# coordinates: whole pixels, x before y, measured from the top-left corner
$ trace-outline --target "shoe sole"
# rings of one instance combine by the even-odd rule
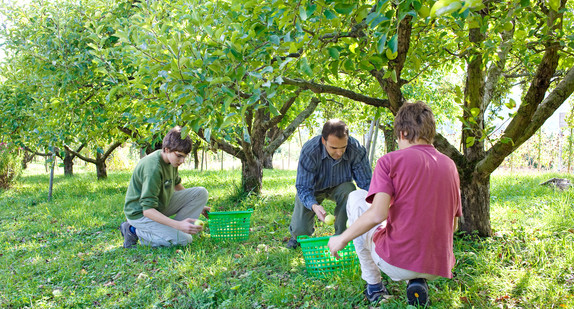
[[[428,304],[428,290],[425,286],[424,284],[416,282],[409,285],[407,289],[407,297],[409,305],[418,306],[422,306],[426,307]]]

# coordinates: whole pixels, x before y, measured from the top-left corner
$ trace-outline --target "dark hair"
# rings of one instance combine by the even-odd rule
[[[346,123],[341,120],[337,119],[331,119],[326,122],[323,127],[322,132],[322,136],[324,140],[327,140],[329,135],[334,135],[338,138],[342,138],[347,137],[349,136],[348,125],[347,127]]]
[[[414,143],[418,139],[425,140],[427,143],[432,144],[436,131],[436,126],[434,116],[430,107],[422,101],[417,101],[414,103],[406,102],[399,110],[394,121],[394,132],[398,139],[400,136],[400,132],[406,132],[405,138]]]
[[[166,148],[171,151],[178,151],[187,154],[191,153],[192,142],[188,134],[183,140],[181,137],[181,127],[176,126],[167,133],[163,140],[162,145],[162,149]]]

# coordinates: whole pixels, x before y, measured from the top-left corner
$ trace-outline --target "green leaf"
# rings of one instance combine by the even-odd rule
[[[412,56],[412,60],[414,68],[415,71],[419,71],[421,66],[421,61],[419,57],[417,55],[413,54]]]
[[[333,75],[337,77],[339,73],[339,64],[340,64],[339,60],[338,60],[331,62],[330,67],[330,71]]]
[[[370,23],[370,28],[373,29],[378,26],[381,22],[389,20],[390,19],[383,15],[381,15],[376,18]]]
[[[551,9],[557,12],[559,10],[560,4],[560,0],[547,0],[547,2]]]
[[[377,45],[377,51],[380,55],[381,54],[384,52],[386,44],[386,40],[387,38],[386,34],[383,34],[379,39]]]
[[[343,67],[347,72],[351,72],[355,70],[355,66],[353,61],[351,59],[347,58],[344,62],[343,65]]]
[[[383,60],[378,56],[372,56],[367,60],[374,66],[376,70],[380,70],[382,68],[383,64]]]
[[[313,77],[313,72],[309,64],[307,57],[304,56],[301,60],[300,63],[300,68],[301,72],[302,72],[310,77]]]
[[[293,41],[290,45],[289,52],[292,53],[297,53],[298,51],[298,47],[296,43],[294,42]]]
[[[339,59],[340,55],[338,48],[334,47],[329,47],[328,49],[328,53],[330,56],[330,57],[335,59]]]
[[[323,13],[328,20],[336,19],[337,17],[337,15],[333,12],[330,10],[325,10],[324,13]]]
[[[204,130],[204,134],[206,141],[210,142],[208,141],[210,141],[211,133],[211,128],[207,128]]]
[[[307,16],[309,17],[313,15],[317,7],[317,4],[313,3],[309,3],[306,10]]]
[[[274,72],[273,71],[273,67],[272,66],[268,66],[264,68],[261,72],[261,74],[270,73]]]
[[[303,21],[307,20],[307,13],[306,9],[302,6],[299,6],[299,16]]]
[[[356,52],[357,47],[358,49],[358,44],[359,43],[355,42],[353,43],[349,46],[349,50],[353,53],[355,54]]]
[[[275,116],[279,116],[280,114],[278,110],[276,108],[273,103],[269,101],[269,109],[272,115]]]
[[[396,34],[394,35],[393,35],[387,44],[391,51],[393,53],[397,52],[398,46],[398,35]]]
[[[281,44],[280,43],[280,38],[276,35],[271,35],[269,38],[269,40],[272,44],[277,45]]]
[[[250,137],[247,127],[243,127],[243,140],[248,143],[251,143]]]
[[[467,137],[466,140],[466,147],[468,148],[473,146],[475,142],[475,137]]]
[[[472,108],[470,111],[470,112],[473,117],[477,117],[480,113],[480,109],[478,108]]]
[[[503,143],[509,143],[514,146],[514,142],[513,142],[512,138],[508,137],[504,137],[500,139],[500,142]]]
[[[505,106],[510,109],[512,109],[516,107],[516,103],[514,99],[510,98],[509,102],[505,103]]]
[[[393,82],[397,83],[397,75],[395,70],[393,70],[395,69],[391,70],[391,76],[390,76],[393,81]]]
[[[343,15],[347,15],[351,13],[355,7],[357,5],[354,3],[338,3],[334,6],[334,10],[338,13]]]
[[[359,8],[357,13],[355,17],[355,20],[358,24],[359,23],[364,19],[366,18],[370,11],[370,5],[364,5]]]

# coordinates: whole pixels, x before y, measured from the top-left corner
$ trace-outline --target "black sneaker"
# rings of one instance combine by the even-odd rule
[[[294,249],[300,246],[300,244],[296,239],[296,237],[292,236],[287,243],[286,246],[289,249]]]
[[[385,296],[389,296],[390,294],[386,288],[384,284],[381,283],[381,287],[373,291],[370,291],[367,284],[365,288],[364,294],[369,302],[373,303],[374,302],[379,302]]]
[[[127,222],[123,222],[120,226],[120,230],[124,239],[124,248],[132,248],[136,246],[138,241],[138,236],[130,231],[130,229],[131,225]]]
[[[409,305],[426,307],[428,304],[428,285],[425,278],[418,278],[416,279],[409,280],[407,287],[407,297]]]

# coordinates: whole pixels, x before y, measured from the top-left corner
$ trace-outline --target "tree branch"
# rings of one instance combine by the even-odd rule
[[[488,151],[488,155],[477,165],[477,169],[484,173],[489,173],[493,171],[503,162],[504,158],[530,138],[544,123],[565,101],[574,91],[574,65],[557,86],[538,106],[527,125],[523,126],[520,130],[521,134],[513,137],[512,142],[507,142],[499,141]],[[506,130],[502,137],[510,137]],[[522,104],[530,104],[526,102]]]
[[[223,140],[217,139],[213,139],[213,138],[209,141],[205,138],[204,133],[204,129],[200,129],[196,132],[199,137],[206,142],[206,143],[211,144],[215,143],[217,145],[218,149],[220,149],[233,156],[241,160],[245,160],[245,157],[241,148],[233,146]]]
[[[499,60],[492,64],[487,74],[484,93],[482,110],[486,110],[490,104],[494,93],[495,88],[505,67],[507,57],[512,47],[513,37],[514,32],[514,28],[510,31],[502,31],[502,41],[498,52],[498,56]],[[509,14],[513,13],[514,9],[512,9]]]
[[[280,145],[298,128],[300,124],[312,114],[318,105],[320,101],[319,99],[314,97],[311,100],[310,104],[288,125],[286,129],[278,133],[276,138],[264,149],[264,154],[267,156],[275,152]]]
[[[449,157],[456,163],[457,167],[462,167],[465,159],[462,153],[459,152],[457,148],[450,144],[448,140],[441,134],[437,133],[435,136],[433,144],[436,148],[438,150]]]
[[[295,94],[286,101],[281,108],[278,115],[272,118],[268,121],[263,124],[264,131],[266,131],[273,127],[275,127],[285,116],[287,112],[299,96],[303,89],[299,88],[298,87]]]
[[[388,99],[380,99],[367,96],[342,88],[329,85],[321,84],[310,81],[299,79],[292,79],[283,77],[283,83],[289,85],[297,86],[305,90],[310,90],[315,93],[322,94],[332,94],[340,96],[345,97],[354,101],[365,103],[365,104],[377,107],[384,107],[389,108],[390,106]]]
[[[97,164],[97,160],[87,157],[84,156],[78,152],[77,152],[72,149],[67,145],[64,145],[64,148],[69,152],[73,154],[82,160],[86,162],[92,163],[93,164]]]

